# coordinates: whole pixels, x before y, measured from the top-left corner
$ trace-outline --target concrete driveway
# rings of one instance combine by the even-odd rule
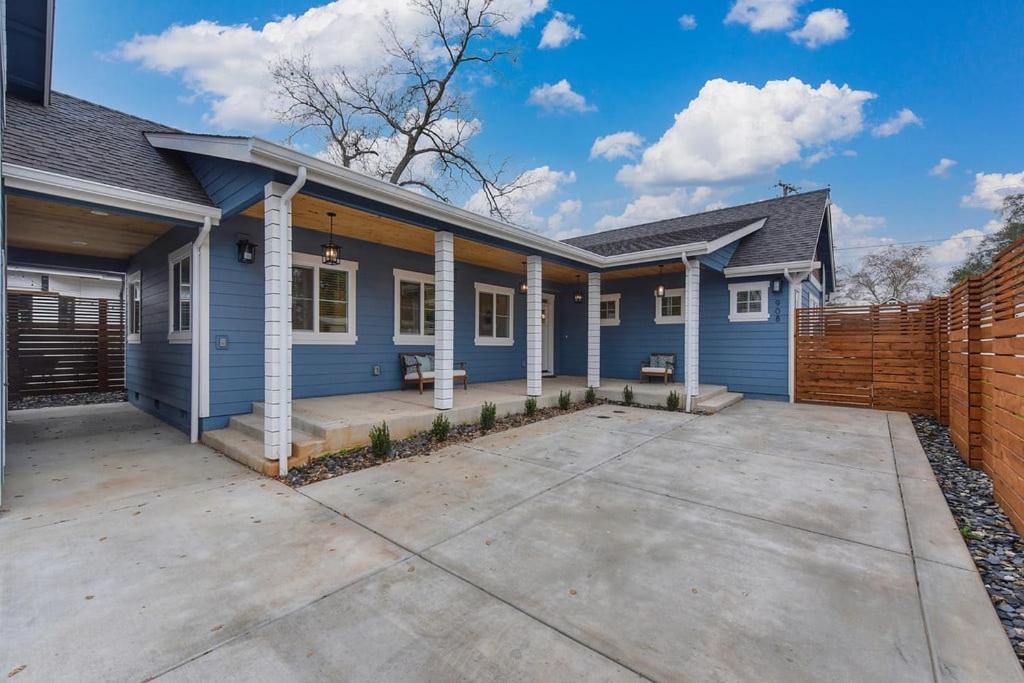
[[[39,419],[28,419],[12,452],[8,494],[0,524],[0,662],[7,670],[25,664],[16,680],[98,679],[395,680],[619,680],[639,677],[662,680],[1024,680],[905,414],[746,401],[710,418],[605,405],[293,491],[241,469],[157,423],[126,413],[133,439],[119,438],[119,429],[72,439],[66,426],[49,439]],[[148,470],[119,491],[95,467]]]

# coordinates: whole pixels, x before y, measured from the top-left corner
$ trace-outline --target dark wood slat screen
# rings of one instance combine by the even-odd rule
[[[26,396],[103,391],[123,389],[125,385],[124,303],[116,299],[91,299],[62,296],[53,293],[12,291],[8,293],[8,367],[9,395],[12,401]]]

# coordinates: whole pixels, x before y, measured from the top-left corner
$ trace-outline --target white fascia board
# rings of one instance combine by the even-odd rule
[[[724,273],[726,278],[778,274],[782,274],[787,270],[791,272],[805,271],[809,272],[821,266],[820,262],[816,261],[793,261],[787,262],[749,266],[726,267]]]
[[[716,239],[708,242],[708,253],[714,252],[721,248],[753,233],[762,228],[766,222],[767,218],[762,218],[744,227]]]
[[[214,225],[219,223],[221,212],[218,208],[175,199],[18,165],[4,163],[2,169],[4,184],[10,188],[77,201],[163,217],[168,219],[202,223],[208,216]]]
[[[187,153],[192,153],[243,162],[254,163],[252,156],[253,138],[195,134],[146,132],[145,136],[153,147]],[[294,173],[295,163],[289,167],[280,169]]]

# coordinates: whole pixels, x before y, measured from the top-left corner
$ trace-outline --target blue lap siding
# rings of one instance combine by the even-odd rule
[[[196,229],[176,226],[133,257],[128,266],[128,275],[141,271],[142,309],[140,343],[127,344],[126,365],[126,384],[129,401],[139,408],[157,416],[179,429],[187,432],[190,422],[191,392],[191,344],[172,344],[168,342],[169,310],[168,255],[195,238]]]

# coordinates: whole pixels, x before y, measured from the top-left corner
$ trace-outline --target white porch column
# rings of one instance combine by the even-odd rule
[[[527,256],[526,274],[527,290],[527,316],[526,320],[527,336],[527,396],[540,396],[542,392],[542,352],[543,325],[541,317],[542,311],[542,264],[541,257],[536,255]]]
[[[436,232],[434,244],[435,262],[435,291],[434,382],[434,408],[447,411],[453,407],[454,332],[454,241],[453,234],[449,232]]]
[[[601,276],[599,272],[588,273],[587,314],[587,387],[600,388],[601,327],[600,320]]]
[[[696,259],[690,259],[686,262],[685,285],[684,365],[686,400],[687,410],[692,410],[693,404],[699,393],[699,329],[700,307],[700,262]]]
[[[264,454],[267,459],[280,461],[283,455],[286,464],[290,442],[288,430],[290,420],[290,339],[291,335],[289,262],[290,258],[290,233],[282,195],[287,188],[283,184],[271,182],[265,186],[264,210],[265,214],[264,253],[265,328],[264,341],[265,364],[264,415]]]

